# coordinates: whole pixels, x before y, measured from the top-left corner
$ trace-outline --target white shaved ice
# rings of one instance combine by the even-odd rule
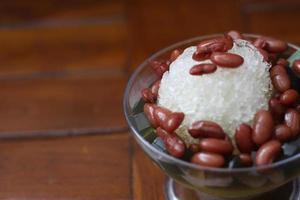
[[[244,58],[244,62],[240,67],[231,69],[218,67],[214,73],[210,74],[205,74],[200,76],[194,75],[190,75],[189,71],[194,65],[202,63],[211,63],[211,60],[199,61],[192,60],[192,55],[197,50],[195,46],[189,47],[171,64],[168,72],[165,72],[161,81],[158,100],[158,105],[165,107],[174,112],[182,112],[186,115],[182,125],[175,131],[188,145],[197,141],[188,134],[187,129],[193,122],[200,120],[208,120],[213,121],[221,125],[225,132],[232,138],[236,127],[242,123],[246,123],[251,124],[255,114],[259,109],[268,109],[268,101],[270,97],[272,89],[272,84],[269,76],[269,72],[270,65],[264,61],[262,56],[252,44],[244,40],[235,40],[233,48],[227,52],[238,54]]]

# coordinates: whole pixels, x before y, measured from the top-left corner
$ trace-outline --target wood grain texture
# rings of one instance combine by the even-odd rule
[[[300,44],[300,35],[299,37],[300,27],[297,25],[299,24],[300,12],[299,13],[300,8],[300,4],[294,5],[290,5],[290,9],[286,9],[285,7],[279,7],[274,10],[250,10],[246,13],[248,29],[255,33],[267,35],[279,38],[280,39],[291,42],[296,44]]]
[[[274,0],[276,1],[268,0],[264,0],[260,1],[254,0],[247,0],[241,2],[240,7],[241,5],[242,17],[244,22],[243,25],[246,31],[248,31],[259,34],[263,34],[268,35],[282,39],[293,43],[300,44],[299,37],[299,26],[297,26],[300,15],[300,2],[296,0],[290,0],[286,1],[282,0]]]
[[[133,176],[133,190],[134,200],[165,200],[163,191],[165,175],[146,155],[138,145],[135,141],[133,144],[133,159],[132,163],[133,171],[132,170]]]
[[[107,76],[103,75],[93,76],[67,78],[23,80],[13,81],[0,81],[0,94],[2,98],[0,100],[0,131],[19,131],[57,129],[104,127],[116,127],[125,126],[125,122],[122,107],[122,101],[125,85],[127,78],[120,75],[114,75],[112,74]]]
[[[173,1],[169,0],[165,1],[143,1],[131,0],[133,5],[129,7],[129,24],[131,36],[132,48],[132,69],[136,68],[138,64],[142,62],[146,57],[162,48],[179,41],[193,37],[209,34],[220,33],[233,29],[241,29],[241,20],[239,17],[240,11],[238,5],[235,1],[227,1],[225,5],[222,0],[202,1],[193,1],[195,0],[181,1],[177,0]],[[219,4],[223,6],[215,6]]]
[[[126,62],[127,51],[128,47],[127,40],[127,28],[125,23],[118,23],[116,24],[108,24],[100,26],[96,25],[77,26],[69,27],[45,28],[22,30],[0,30],[0,41],[1,45],[0,54],[0,74],[6,73],[15,74],[19,74],[30,73],[38,71],[44,72],[71,69],[76,69],[80,68],[88,70],[98,68],[122,71]]]
[[[41,140],[1,141],[0,146],[0,167],[1,171],[0,188],[0,199],[73,199],[96,200],[102,199],[113,200],[121,200],[131,199],[130,195],[129,186],[130,167],[128,149],[128,134],[114,134],[106,136],[79,137],[73,138]]]
[[[125,125],[122,109],[122,99],[127,76],[124,72],[124,66],[127,62],[128,34],[123,1],[110,1],[78,0],[64,1],[48,0],[36,2],[32,1],[4,1],[0,4],[0,41],[1,45],[0,56],[0,89],[1,97],[0,136],[2,132],[43,130],[48,133],[55,129],[62,130],[75,130],[111,127],[113,131]],[[0,141],[0,167],[1,171],[0,190],[0,199],[43,199],[126,200],[132,199],[130,187],[131,176],[130,147],[127,133],[113,133],[111,136],[108,132],[104,135],[85,137],[75,137],[48,139],[20,140]]]
[[[26,23],[31,24],[36,22],[40,22],[50,20],[64,20],[85,19],[93,17],[107,17],[120,16],[120,14],[124,13],[125,2],[116,0],[111,1],[83,0],[70,0],[66,1],[54,0],[45,0],[41,1],[27,0],[29,1],[15,0],[12,1],[8,0],[2,0],[0,8],[0,25],[13,25],[22,23]]]

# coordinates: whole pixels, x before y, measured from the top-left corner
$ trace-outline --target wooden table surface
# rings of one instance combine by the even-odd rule
[[[149,0],[71,0],[67,1],[55,0],[29,1],[13,0],[1,0],[0,9],[0,139],[0,199],[17,200],[38,199],[69,200],[67,199],[98,200],[145,200],[164,199],[162,187],[165,175],[151,163],[129,134],[122,110],[122,99],[125,85],[129,76],[139,63],[159,49],[178,41],[196,36],[227,31],[233,29],[247,32],[271,35],[300,45],[300,5],[298,0],[262,0],[230,0],[226,1],[218,0],[201,1],[193,0],[182,1],[178,0],[153,1]],[[43,138],[50,135],[54,136],[63,135],[67,137]]]

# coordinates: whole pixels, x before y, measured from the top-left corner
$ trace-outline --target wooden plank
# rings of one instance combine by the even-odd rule
[[[300,3],[296,9],[288,9],[271,11],[257,12],[250,12],[248,15],[249,31],[256,33],[263,34],[279,38],[283,40],[298,44],[300,44],[300,37],[299,33],[300,31],[300,27],[298,26],[299,22],[300,14],[299,9],[300,11]]]
[[[296,3],[300,3],[299,2],[298,0],[244,0],[245,3],[250,4],[272,4],[273,6],[276,5],[280,5],[282,6]]]
[[[165,200],[163,191],[164,183],[164,178],[165,176],[160,169],[156,166],[150,160],[142,150],[137,144],[135,141],[133,144],[133,192],[134,200]]]
[[[0,8],[0,25],[7,25],[25,23],[34,24],[35,22],[39,22],[43,20],[64,20],[85,19],[93,17],[104,17],[119,16],[125,14],[125,5],[123,1],[113,0],[115,1],[108,1],[86,0],[70,0],[66,1],[54,0],[50,0],[36,1],[32,0],[24,1],[17,0],[13,1],[7,0],[2,0]]]
[[[104,74],[103,76],[99,75],[82,77],[78,77],[50,79],[39,79],[11,81],[1,81],[0,84],[0,131],[22,131],[56,129],[67,129],[104,127],[122,127],[126,126],[122,109],[122,100],[125,86],[127,79],[122,76],[112,74],[108,76]]]
[[[133,46],[132,68],[136,68],[138,64],[144,60],[152,53],[156,52],[162,48],[185,39],[208,34],[224,32],[232,28],[239,29],[241,28],[240,12],[238,5],[235,0],[226,1],[226,4],[219,0],[205,1],[196,1],[192,0],[184,1],[172,1],[170,0],[157,2],[151,1],[140,1],[132,0],[132,4],[129,8],[129,12],[128,14]]]
[[[121,200],[131,199],[129,187],[130,167],[128,149],[128,135],[123,133],[104,136],[78,137],[59,139],[37,140],[2,141],[0,144],[0,155],[1,161],[0,165],[1,171],[0,188],[0,199],[73,199],[96,200],[102,199],[117,200]]]
[[[45,72],[50,71],[82,68],[83,69],[93,69],[97,68],[108,69],[112,69],[122,71],[126,62],[127,52],[127,29],[126,24],[122,23],[117,24],[95,25],[78,26],[72,27],[30,29],[22,30],[0,30],[0,41],[1,45],[0,54],[0,74],[6,73],[15,74],[30,73],[38,71]]]

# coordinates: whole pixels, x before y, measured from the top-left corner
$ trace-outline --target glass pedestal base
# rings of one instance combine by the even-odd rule
[[[197,191],[192,190],[181,185],[169,178],[168,177],[165,183],[165,194],[166,200],[246,200],[245,198],[243,199],[232,199],[224,198],[213,196]],[[247,200],[300,200],[300,177],[293,181],[282,186],[268,193],[263,194],[257,197],[247,198]]]

